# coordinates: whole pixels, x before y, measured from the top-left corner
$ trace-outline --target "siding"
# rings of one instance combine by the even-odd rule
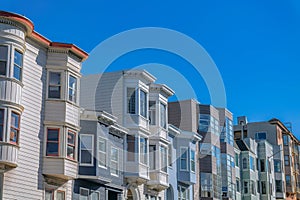
[[[44,113],[44,108],[43,99],[45,95],[45,91],[43,85],[46,77],[44,68],[46,60],[46,52],[33,45],[33,44],[26,43],[27,49],[24,55],[23,84],[24,83],[22,104],[24,107],[24,111],[21,118],[20,147],[18,163],[18,167],[17,168],[6,173],[4,178],[3,199],[9,200],[12,199],[41,199],[43,192],[43,180],[41,168],[42,154],[43,131],[41,122],[43,117],[41,113]]]

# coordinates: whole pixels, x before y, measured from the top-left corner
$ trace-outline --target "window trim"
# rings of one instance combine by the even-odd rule
[[[190,162],[190,170],[192,173],[196,173],[196,167],[197,169],[196,164],[196,151],[192,149],[190,149],[190,160],[189,158]],[[192,151],[194,154],[194,160],[192,160]],[[193,167],[192,162],[194,162],[194,168],[195,168],[193,171],[192,167],[192,165]]]
[[[22,82],[23,78],[23,74],[24,60],[24,54],[22,50],[21,52],[21,50],[17,48],[13,48],[13,57],[12,62],[11,62],[13,66],[12,67],[11,71],[12,71],[11,77],[21,82]],[[15,63],[15,53],[17,52],[22,55],[22,66],[19,66],[19,65]],[[15,70],[15,66],[19,68],[20,70],[20,79],[17,79],[14,75]]]
[[[167,124],[168,119],[167,116],[167,105],[164,103],[160,101],[159,104],[159,114],[160,112],[159,119],[159,125],[162,129],[166,130],[168,125]],[[164,107],[165,111],[164,109],[164,119],[165,123],[163,127],[162,122],[162,109],[160,108]]]
[[[88,192],[87,200],[88,199],[89,199],[90,194],[90,190],[88,188],[80,187],[79,190],[79,200],[81,197],[81,190],[84,190]]]
[[[138,88],[138,114],[142,117],[146,119],[148,119],[149,115],[148,117],[149,111],[148,105],[149,99],[148,95],[149,96],[147,91],[143,90],[142,88]],[[145,93],[145,100],[144,98],[145,102],[144,101],[145,105],[143,108],[141,103],[142,101],[141,95],[143,91],[144,95]],[[145,116],[142,114],[142,110],[144,110],[145,108]]]
[[[189,152],[189,148],[187,147],[180,147],[180,171],[188,171],[189,169],[188,165],[189,155],[188,156]],[[181,163],[182,159],[183,151],[181,150],[185,150],[187,157],[186,159],[185,157],[186,163],[186,169],[183,169],[182,166],[182,161]]]
[[[107,153],[108,155],[107,151],[108,153],[107,149],[108,151],[107,139],[103,137],[99,136],[98,137],[98,149],[97,153],[98,163],[98,167],[105,169],[107,169],[108,165],[107,167],[108,162],[107,164],[108,161],[107,156],[108,156]],[[104,166],[100,164],[100,153],[106,154],[105,155],[105,166]],[[103,140],[105,143],[105,150],[104,152],[100,151],[100,140]]]
[[[62,190],[58,190],[56,191],[54,197],[55,195],[55,200],[57,197],[57,193],[63,193],[63,198],[64,196],[63,200],[66,200],[66,191]]]
[[[46,130],[47,135],[46,136],[46,146],[45,151],[46,149],[45,153],[45,156],[48,157],[59,157],[60,155],[60,128],[51,127],[47,127]],[[48,137],[48,130],[58,130],[58,143],[57,141],[58,145],[58,151],[57,155],[55,154],[51,154],[47,155],[47,151]]]
[[[79,135],[80,139],[80,143],[81,142],[81,137],[84,136],[91,136],[92,138],[92,142],[91,157],[92,157],[91,160],[91,164],[86,163],[82,163],[81,160],[82,156],[81,158],[81,144],[80,144],[80,148],[79,157],[80,155],[79,161],[79,165],[82,166],[94,166],[94,135],[92,134],[81,134]],[[90,149],[86,149],[87,151]]]
[[[119,177],[120,173],[120,168],[119,164],[120,158],[120,153],[119,149],[115,147],[111,147],[111,156],[110,154],[111,159],[110,163],[110,168],[112,168],[112,164],[111,163],[114,162],[116,163],[117,169],[116,167],[117,174],[112,173],[112,170],[110,170],[110,174],[113,176]],[[112,151],[115,150],[117,151],[117,160],[115,161],[112,159]]]
[[[68,158],[72,160],[76,160],[76,155],[77,155],[76,151],[77,147],[76,149],[77,141],[76,143],[77,137],[77,132],[70,129],[68,130],[67,131],[66,138],[67,136],[66,143],[66,152],[67,156],[66,154],[67,158]],[[69,132],[74,134],[74,144],[69,144],[68,139]],[[69,146],[71,146],[73,149],[73,158],[68,156],[68,152],[67,151]]]
[[[53,200],[55,196],[55,190],[53,189],[45,188],[44,191],[44,196],[46,199],[46,192],[49,191],[50,192],[51,190],[52,193],[51,200]]]

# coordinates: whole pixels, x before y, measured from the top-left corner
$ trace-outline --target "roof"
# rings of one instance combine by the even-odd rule
[[[236,143],[238,147],[241,151],[250,151],[250,150],[247,144],[242,140],[237,140]]]
[[[41,44],[46,46],[49,47],[57,48],[61,48],[69,50],[83,60],[87,59],[88,57],[88,53],[76,46],[77,45],[72,44],[57,42],[53,42],[48,39],[35,31],[33,22],[24,16],[14,13],[4,11],[0,11],[0,18],[9,19],[7,20],[13,21],[24,26],[27,36],[28,37],[33,39]]]

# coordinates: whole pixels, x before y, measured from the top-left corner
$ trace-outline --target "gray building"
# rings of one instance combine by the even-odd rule
[[[75,181],[73,199],[78,200],[90,199],[95,200],[105,199],[108,200],[118,200],[123,198],[124,186],[123,182],[124,178],[124,152],[126,135],[128,130],[118,125],[114,116],[104,112],[98,112],[85,110],[81,115],[81,130],[79,134],[79,142],[80,146],[78,155],[79,159],[79,166],[78,179]]]

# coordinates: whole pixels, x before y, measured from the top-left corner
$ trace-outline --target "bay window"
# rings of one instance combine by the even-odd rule
[[[166,121],[166,105],[161,103],[160,104],[160,125],[161,127],[166,129],[167,124]]]
[[[69,78],[68,96],[68,100],[73,102],[76,103],[76,99],[77,87],[77,80],[74,76],[70,75]]]
[[[3,141],[3,133],[4,129],[3,131],[4,123],[4,109],[0,109],[0,141]]]
[[[75,147],[76,137],[76,133],[74,132],[69,130],[67,136],[67,157],[71,159],[75,159]]]
[[[59,133],[60,129],[56,128],[48,128],[47,131],[47,137],[46,152],[46,156],[59,156],[59,142],[60,144],[59,137]]]
[[[107,149],[107,141],[103,138],[99,137],[99,150],[98,154],[99,158],[99,166],[102,167],[107,167],[107,159],[106,157],[107,153],[106,155]]]
[[[149,101],[149,121],[150,125],[156,125],[156,102],[154,101]]]
[[[6,76],[7,72],[7,65],[8,51],[8,47],[6,46],[0,46],[0,75],[5,76]]]
[[[49,72],[49,79],[48,94],[48,98],[59,99],[61,98],[61,73],[59,72]]]
[[[17,144],[18,144],[18,141],[20,129],[20,114],[13,112],[11,112],[11,122],[10,139],[10,143]]]
[[[167,172],[167,166],[168,168],[167,159],[167,148],[162,146],[160,148],[161,158],[160,156],[161,160],[160,162],[161,164],[161,171],[168,173]]]
[[[116,148],[112,148],[111,151],[111,158],[110,171],[112,175],[114,175],[118,176],[119,174],[119,150]]]
[[[21,81],[22,77],[23,60],[23,55],[20,51],[16,50],[14,52],[14,64],[13,77],[20,81]]]
[[[135,88],[127,88],[127,113],[132,114],[136,114],[136,92]]]
[[[93,146],[94,136],[89,134],[81,134],[80,137],[80,165],[85,166],[93,166],[94,156],[94,148]]]
[[[147,157],[148,153],[147,148],[148,150],[147,145],[147,139],[142,137],[140,139],[140,162],[146,165],[148,164],[148,159]]]

